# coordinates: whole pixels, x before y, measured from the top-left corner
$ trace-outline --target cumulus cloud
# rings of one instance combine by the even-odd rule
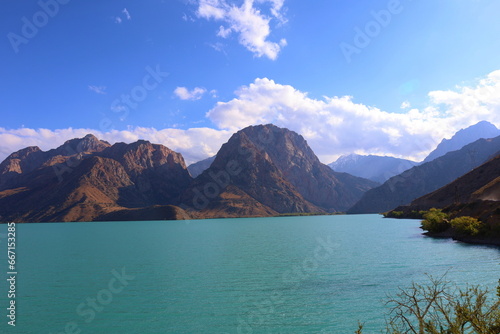
[[[194,89],[190,90],[189,90],[185,87],[177,87],[174,91],[175,95],[182,100],[198,100],[202,98],[202,96],[206,93],[206,89],[205,88],[195,87]]]
[[[286,40],[282,38],[279,43],[269,41],[268,38],[271,32],[271,21],[274,20],[279,24],[286,22],[283,13],[283,8],[284,0],[244,0],[241,6],[226,3],[224,0],[200,0],[197,11],[197,16],[208,20],[212,19],[216,21],[220,21],[224,24],[219,27],[217,35],[222,38],[228,38],[233,32],[238,35],[239,43],[252,52],[255,56],[260,57],[265,56],[274,61],[277,57],[282,47],[286,46]],[[270,15],[266,15],[262,13],[263,5],[267,3],[270,5]]]
[[[491,73],[481,80],[473,87],[465,86],[457,86],[455,90],[439,91],[435,91],[428,93],[433,105],[428,107],[429,111],[443,116],[452,119],[454,123],[461,124],[468,121],[475,122],[484,119],[491,119],[496,123],[500,118],[500,69]]]
[[[236,98],[227,102],[218,102],[214,108],[207,113],[207,117],[215,123],[219,128],[234,131],[252,124],[271,123],[293,130],[303,135],[323,162],[331,162],[340,155],[349,153],[389,155],[417,160],[423,159],[443,137],[449,137],[459,130],[485,119],[500,127],[500,70],[492,73],[472,87],[459,87],[452,91],[436,91],[429,93],[429,105],[421,110],[415,108],[396,113],[389,112],[354,102],[351,96],[335,97],[325,97],[321,100],[309,98],[307,94],[298,90],[291,86],[279,84],[267,78],[259,78],[249,85],[242,87],[235,92]],[[411,108],[409,103],[404,107]]]
[[[0,162],[12,153],[28,146],[37,146],[45,151],[62,145],[66,140],[83,137],[90,132],[100,139],[105,140],[111,143],[122,142],[130,143],[142,139],[147,140],[153,143],[162,144],[175,151],[182,153],[185,159],[187,164],[195,162],[206,158],[215,155],[220,148],[231,136],[232,132],[225,130],[217,130],[209,128],[193,128],[185,130],[177,129],[161,129],[138,127],[122,131],[115,130],[104,133],[98,130],[81,128],[77,129],[70,128],[53,130],[43,129],[31,129],[27,128],[15,129],[10,129],[0,128]]]

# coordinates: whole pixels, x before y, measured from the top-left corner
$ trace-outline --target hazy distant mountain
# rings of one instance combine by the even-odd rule
[[[292,131],[271,125],[261,125],[248,127],[236,133],[222,147],[210,167],[197,177],[183,197],[183,204],[201,210],[204,217],[220,217],[243,216],[272,215],[278,213],[322,212],[344,211],[356,202],[364,192],[377,184],[371,181],[344,173],[335,172],[320,162],[303,137]]]
[[[203,171],[209,168],[212,163],[215,159],[215,155],[206,159],[199,161],[188,166],[187,168],[193,178],[195,178],[200,175]]]
[[[441,187],[451,182],[485,162],[500,151],[500,136],[492,139],[480,139],[468,145],[457,151],[450,152],[445,155],[427,163],[412,168],[388,180],[384,184],[365,193],[360,201],[349,210],[350,213],[379,213],[391,210],[401,205],[405,205],[410,203],[417,198],[436,190]]]
[[[423,162],[428,162],[446,154],[446,153],[460,149],[466,145],[471,143],[481,138],[492,138],[500,136],[500,130],[496,128],[496,126],[486,121],[482,121],[478,123],[465,129],[459,131],[450,139],[443,139],[436,149],[427,156]]]
[[[73,139],[56,149],[44,152],[37,147],[31,147],[15,152],[0,164],[0,216],[2,221],[36,222],[51,221],[88,221],[95,220],[104,215],[121,210],[121,217],[125,217],[128,209],[143,207],[143,212],[149,216],[160,213],[159,219],[167,219],[166,214],[178,212],[174,210],[148,209],[149,206],[175,204],[181,192],[188,186],[192,179],[187,170],[182,156],[161,145],[155,145],[145,141],[140,141],[130,144],[118,143],[112,146],[108,142],[100,141],[91,134],[81,139]]]
[[[419,164],[413,161],[391,157],[371,155],[366,156],[364,155],[351,154],[349,155],[342,156],[332,163],[328,165],[335,171],[348,173],[357,176],[372,180],[379,183],[383,183],[390,178],[403,172]]]

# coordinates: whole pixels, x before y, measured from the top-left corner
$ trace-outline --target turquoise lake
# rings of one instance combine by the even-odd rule
[[[500,249],[486,246],[474,246],[441,239],[432,239],[421,235],[420,221],[384,219],[377,215],[356,215],[352,216],[328,216],[177,221],[41,224],[17,224],[17,327],[7,326],[7,266],[6,225],[0,225],[0,269],[4,278],[0,285],[1,333],[236,333],[355,333],[358,321],[365,322],[365,333],[379,333],[384,327],[387,294],[392,294],[414,281],[427,283],[426,273],[436,276],[447,274],[447,279],[462,286],[471,283],[494,289],[500,277]]]

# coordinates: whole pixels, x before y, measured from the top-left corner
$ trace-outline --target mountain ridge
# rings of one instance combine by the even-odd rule
[[[269,125],[249,126],[237,132],[223,146],[208,168],[195,179],[191,177],[181,154],[161,145],[142,140],[130,144],[120,143],[110,144],[91,135],[66,141],[62,146],[44,152],[37,147],[29,147],[13,153],[0,164],[0,220],[23,222],[62,221],[81,221],[135,219],[141,215],[148,219],[171,219],[255,216],[273,216],[282,213],[318,213],[335,212],[345,209],[357,200],[367,190],[377,185],[373,182],[344,173],[337,173],[321,163],[302,136],[292,131]],[[201,195],[210,198],[206,206],[199,210],[200,204]],[[186,211],[174,205],[185,207]]]
[[[449,152],[458,150],[471,143],[482,138],[486,139],[500,136],[500,130],[496,126],[489,122],[485,121],[481,121],[473,125],[458,131],[449,139],[443,139],[437,147],[426,157],[422,163],[429,162],[444,155]]]
[[[118,143],[114,145],[98,140],[94,135],[88,135],[83,138],[69,140],[59,147],[45,152],[37,148],[24,149],[12,154],[0,164],[0,216],[4,219],[19,221],[90,221],[113,211],[162,204],[166,205],[174,203],[182,190],[192,181],[181,155],[163,146],[141,141],[131,144]]]
[[[390,179],[380,186],[366,192],[361,200],[348,210],[348,213],[380,213],[388,211],[402,205],[408,204],[415,199],[433,191],[453,181],[491,158],[494,154],[500,150],[500,136],[489,139],[480,139],[468,145],[457,151],[448,152],[447,154],[434,160],[412,168]]]

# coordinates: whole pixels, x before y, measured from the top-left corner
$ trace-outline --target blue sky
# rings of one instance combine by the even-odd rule
[[[499,126],[500,60],[500,2],[493,0],[417,0],[351,1],[246,0],[234,1],[208,0],[89,1],[63,0],[24,1],[4,0],[0,17],[0,52],[3,60],[0,64],[1,119],[0,124],[0,159],[15,150],[32,144],[46,149],[89,131],[109,141],[131,141],[140,138],[162,143],[184,154],[188,162],[212,155],[235,130],[251,124],[272,122],[303,134],[326,164],[339,155],[353,152],[383,154],[420,159],[442,138],[481,119],[489,120]]]

